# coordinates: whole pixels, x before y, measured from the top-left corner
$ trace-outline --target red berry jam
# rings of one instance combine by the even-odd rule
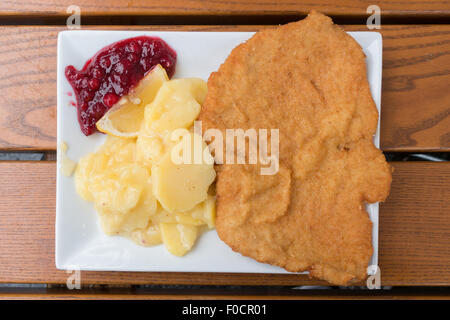
[[[176,53],[166,42],[159,38],[145,36],[141,36],[116,42],[102,49],[93,57],[89,59],[81,71],[76,70],[73,66],[66,66],[65,74],[75,93],[77,103],[78,119],[82,132],[87,136],[97,131],[96,123],[122,96],[127,94],[152,68],[158,64],[165,68],[170,78],[175,73]]]

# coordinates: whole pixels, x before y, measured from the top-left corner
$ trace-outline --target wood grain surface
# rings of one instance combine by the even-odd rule
[[[355,1],[351,0],[318,0],[314,1],[296,0],[261,0],[255,1],[233,0],[174,0],[170,1],[158,0],[112,0],[108,1],[94,0],[53,0],[49,1],[33,0],[1,0],[0,5],[0,14],[9,15],[25,14],[30,15],[34,14],[49,15],[67,15],[66,10],[70,5],[77,4],[81,9],[83,15],[182,15],[300,15],[305,14],[314,9],[330,15],[342,15],[353,16],[358,15],[367,16],[366,10],[368,6],[376,4],[380,7],[384,16],[400,15],[419,16],[434,15],[449,16],[450,10],[450,2],[442,0],[420,0],[416,1],[402,0],[382,0],[378,1],[366,0]]]
[[[381,148],[386,151],[450,151],[450,145],[450,57],[450,25],[398,25],[394,26],[383,26],[381,32],[383,36],[383,67],[381,141]],[[57,33],[65,28],[59,27],[0,27],[0,91],[2,95],[0,102],[0,150],[54,150],[56,145],[56,53]],[[195,31],[253,31],[260,30],[269,26],[162,26],[143,27],[131,26],[101,27],[95,29],[172,30]],[[346,26],[346,30],[367,30],[365,26]]]
[[[151,289],[143,288],[84,288],[76,290],[71,290],[63,288],[35,289],[13,288],[0,290],[0,300],[89,300],[93,299],[100,300],[168,300],[172,299],[181,300],[292,300],[377,300],[450,300],[449,291],[439,290],[442,288],[430,288],[426,290],[418,290],[414,288],[395,288],[391,290],[316,290],[312,289],[300,290],[292,288],[269,287],[271,288],[239,287],[239,292],[223,288],[196,288]]]
[[[450,286],[450,219],[450,162],[439,163],[421,162],[392,162],[395,169],[391,193],[387,202],[380,206],[379,260],[382,284],[397,286]],[[0,245],[0,282],[21,283],[65,283],[69,275],[63,271],[56,270],[54,260],[55,183],[56,167],[55,162],[0,162]],[[81,282],[85,284],[159,284],[246,285],[327,285],[322,281],[312,280],[303,275],[282,274],[278,275],[249,274],[199,273],[144,273],[122,272],[83,272],[81,274]]]

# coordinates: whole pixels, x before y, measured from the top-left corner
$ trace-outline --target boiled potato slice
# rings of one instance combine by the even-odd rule
[[[151,180],[150,177],[145,185],[139,201],[136,206],[127,213],[127,216],[122,225],[121,230],[125,232],[130,232],[137,228],[143,228],[147,225],[149,221],[151,216],[155,215],[157,208],[157,201],[152,192]]]
[[[192,213],[198,211],[199,211],[203,214],[204,207],[203,202],[196,206],[191,210],[185,213],[170,213],[165,210],[159,206],[156,214],[151,217],[151,221],[155,224],[166,223],[179,223],[183,224],[196,226],[200,226],[205,224],[204,220],[198,218],[194,218]]]
[[[94,196],[96,207],[114,211],[125,212],[131,210],[137,205],[145,184],[149,179],[148,170],[139,166],[130,164],[132,165],[122,165],[114,168],[108,171],[97,181],[98,185],[91,185],[89,189]]]
[[[190,164],[174,164],[172,157],[172,152],[168,152],[157,164],[152,167],[152,175],[153,193],[164,209],[171,213],[179,213],[188,211],[207,198],[208,194],[208,188],[215,178],[215,171],[212,163],[204,161],[200,165],[194,163],[195,146],[201,147],[200,154],[207,153],[210,155],[206,145],[203,141],[201,137],[191,133],[187,134],[191,136],[193,142],[197,138],[202,140],[198,143],[191,143],[191,157]]]
[[[168,212],[161,207],[158,202],[156,213],[151,217],[151,220],[152,224],[158,224],[158,225],[162,223],[177,223],[177,221],[174,214]]]
[[[189,212],[193,219],[202,221],[202,223],[207,225],[209,229],[211,229],[215,227],[216,210],[215,203],[215,196],[209,195],[208,194],[208,198],[203,202],[199,205],[195,207],[192,211]]]
[[[207,223],[208,227],[212,229],[213,228],[215,227],[216,211],[216,197],[214,196],[209,195],[207,199],[206,201],[205,199],[205,222]]]
[[[120,228],[122,224],[125,217],[125,213],[115,212],[99,207],[95,206],[96,211],[97,211],[101,228],[106,235],[117,235],[121,232]]]
[[[155,98],[153,102],[146,107],[144,115],[143,130],[146,132],[158,132],[171,131],[180,128],[189,128],[197,117],[201,108],[201,104],[204,100],[207,89],[206,82],[201,79],[191,78],[193,79],[178,79],[169,81],[164,83]]]
[[[93,196],[89,190],[90,182],[94,169],[94,164],[99,162],[95,161],[101,157],[97,155],[93,153],[91,153],[80,159],[76,168],[74,175],[76,191],[84,200],[89,201],[94,201]],[[104,157],[103,161],[98,161],[106,164],[108,158]]]
[[[162,238],[165,245],[168,251],[174,255],[178,256],[182,256],[186,254],[193,246],[197,238],[198,234],[198,228],[194,226],[180,224],[166,223],[161,223],[160,226]]]
[[[165,152],[166,148],[161,138],[156,136],[151,136],[140,134],[137,139],[136,144],[136,158],[139,163],[145,166],[150,167],[162,158]]]
[[[187,213],[179,213],[175,214],[175,218],[178,223],[186,225],[199,226],[204,225],[204,221],[197,219],[192,216],[190,212],[185,212]],[[195,210],[197,206],[192,209]]]
[[[198,115],[202,106],[198,102],[193,99],[186,99],[183,103],[179,100],[175,99],[163,105],[171,109],[159,115],[156,115],[158,118],[154,119],[151,124],[150,127],[152,130],[161,132],[164,131],[170,131],[179,128],[186,128],[191,126]],[[155,115],[150,115],[154,117]]]
[[[171,132],[161,133],[147,133],[141,130],[141,133],[138,137],[136,143],[136,159],[141,165],[149,167],[153,166],[155,164],[162,159],[162,157],[178,142],[171,140]]]
[[[160,225],[151,225],[144,229],[137,229],[131,232],[131,233],[129,237],[136,243],[143,246],[150,246],[160,244],[162,243],[162,239],[161,232],[159,226]]]
[[[151,216],[156,212],[156,200],[152,194],[151,187],[145,187],[136,206],[130,210],[124,211],[118,211],[118,210],[101,207],[96,203],[95,208],[99,214],[101,226],[104,232],[109,235],[120,234],[118,233],[130,234],[133,230],[145,228],[148,224]]]
[[[97,191],[101,191],[106,180],[111,179],[112,168],[125,163],[131,163],[135,156],[135,143],[130,139],[124,139],[108,136],[106,142],[101,146],[97,152],[91,153],[80,159],[74,174],[76,189],[83,199],[90,201],[94,201],[94,195]]]
[[[129,232],[136,228],[142,228],[147,225],[151,215],[156,211],[156,200],[152,193],[151,180],[147,170],[136,165],[123,165],[109,170],[103,175],[103,179],[98,179],[98,185],[93,184],[90,188],[94,196],[94,200],[95,207],[99,214],[103,230],[108,234],[116,234],[120,231]]]
[[[102,210],[109,211],[126,212],[134,208],[137,204],[141,195],[142,191],[142,186],[138,185],[118,185],[118,179],[106,179],[101,181],[97,186],[99,189],[94,193],[95,201],[94,203],[97,209],[97,210],[104,211]]]

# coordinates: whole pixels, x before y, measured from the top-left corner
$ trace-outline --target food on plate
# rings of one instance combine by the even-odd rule
[[[144,117],[144,121],[141,129],[141,133],[137,139],[137,157],[139,162],[148,165],[153,165],[156,161],[160,160],[163,156],[174,144],[167,133],[179,128],[190,128],[193,124],[199,113],[201,108],[201,102],[204,101],[207,89],[206,83],[200,79],[175,79],[164,84],[159,91],[154,103],[154,108],[146,110]]]
[[[158,64],[140,81],[136,88],[120,99],[118,103],[108,110],[105,114],[96,124],[97,129],[101,132],[120,137],[136,138],[140,130],[146,105],[152,102],[163,83],[168,81],[169,79],[166,72],[161,65]]]
[[[185,212],[193,208],[198,204],[204,201],[207,197],[210,185],[215,180],[214,161],[211,156],[209,161],[204,161],[200,164],[195,164],[193,159],[194,149],[197,142],[198,148],[203,153],[208,147],[201,136],[196,134],[187,132],[184,138],[188,138],[189,149],[192,149],[191,156],[189,160],[193,164],[187,165],[183,163],[178,164],[174,163],[172,152],[166,153],[152,168],[152,178],[153,192],[164,209],[171,213],[176,212]],[[181,147],[184,142],[180,142]]]
[[[105,143],[95,152],[91,153],[80,159],[75,172],[75,183],[77,192],[83,199],[93,202],[103,230],[107,235],[121,235],[131,239],[140,245],[147,246],[164,243],[169,252],[178,256],[186,254],[193,246],[196,240],[203,230],[214,228],[215,222],[215,197],[210,188],[215,179],[215,173],[212,157],[202,137],[192,132],[191,128],[200,111],[200,106],[206,94],[206,82],[197,78],[169,80],[162,67],[157,66],[146,76],[143,84],[139,84],[132,96],[125,96],[126,104],[113,106],[120,114],[107,114],[96,124],[101,128],[105,128],[104,123],[110,122]],[[173,158],[171,154],[177,154],[182,158],[188,150],[181,147],[186,139],[192,140],[197,139],[198,144],[192,144],[191,156],[196,152],[208,155],[211,161],[199,163],[187,159],[182,163],[176,162],[178,158]],[[127,104],[132,99],[138,99],[142,102],[138,104]],[[139,131],[134,135],[122,134],[135,132],[139,123]],[[127,127],[131,118],[134,128]],[[142,112],[138,112],[136,108],[143,108]]]
[[[66,66],[65,74],[75,93],[77,104],[78,119],[82,132],[87,136],[97,131],[96,123],[109,109],[119,101],[122,96],[126,95],[135,88],[149,71],[159,64],[166,70],[169,78],[175,73],[176,53],[166,42],[159,38],[143,36],[118,41],[104,48],[86,62],[83,68],[79,71],[73,66]],[[146,97],[136,92],[135,96]]]
[[[371,95],[366,75],[365,55],[358,44],[329,18],[313,11],[306,19],[269,30],[258,32],[251,39],[235,48],[216,73],[212,73],[208,81],[208,92],[199,117],[203,122],[203,129],[217,128],[224,132],[229,128],[279,129],[279,171],[274,175],[261,175],[259,170],[265,163],[217,165],[217,211],[216,226],[219,237],[234,250],[262,262],[280,266],[289,271],[297,272],[309,270],[311,275],[341,285],[366,278],[366,270],[373,252],[371,238],[372,224],[365,209],[365,204],[384,200],[390,191],[391,169],[380,150],[374,146],[373,139],[377,126],[378,113]]]
[[[66,176],[71,176],[75,170],[76,166],[76,162],[70,159],[67,155],[68,146],[65,142],[61,142],[58,149],[58,156],[60,159],[60,169],[62,174]]]
[[[197,237],[198,232],[198,228],[194,225],[181,224],[165,223],[160,224],[162,238],[168,250],[172,253],[177,256],[181,256],[185,254],[186,250],[189,250],[193,245]]]

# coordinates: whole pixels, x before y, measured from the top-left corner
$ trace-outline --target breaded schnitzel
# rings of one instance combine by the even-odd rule
[[[275,175],[260,175],[259,164],[225,164],[217,166],[217,231],[220,238],[234,250],[262,262],[280,266],[293,273],[308,270],[312,276],[340,285],[348,284],[352,280],[365,279],[367,266],[372,255],[371,234],[372,225],[364,206],[365,202],[383,201],[388,196],[391,180],[391,169],[380,150],[375,147],[372,139],[377,127],[378,113],[371,96],[366,75],[365,57],[359,45],[329,18],[313,11],[306,19],[269,30],[258,32],[251,39],[235,48],[216,73],[211,74],[208,83],[208,93],[200,115],[204,129],[251,128],[279,129],[279,172]]]

